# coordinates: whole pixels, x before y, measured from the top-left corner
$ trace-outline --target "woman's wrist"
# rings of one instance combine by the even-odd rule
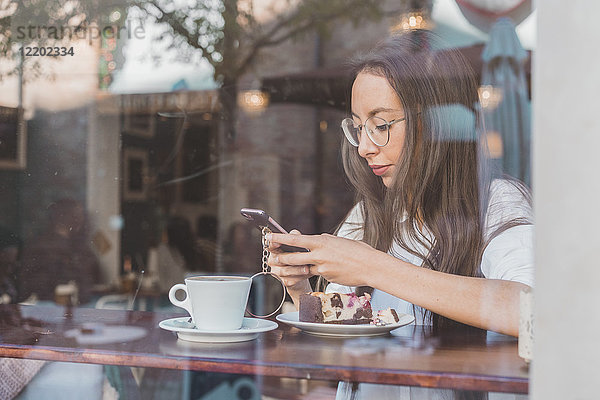
[[[366,272],[364,282],[365,280],[365,286],[369,286],[375,288],[381,287],[381,280],[389,279],[388,266],[390,259],[398,261],[395,258],[384,252],[379,250],[374,249],[373,256],[369,258],[370,268]]]

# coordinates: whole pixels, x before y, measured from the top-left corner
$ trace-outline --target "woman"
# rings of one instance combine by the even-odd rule
[[[411,313],[437,330],[463,324],[514,336],[518,335],[518,303],[520,290],[533,284],[532,232],[530,199],[526,189],[519,182],[509,179],[493,179],[485,167],[485,152],[481,149],[476,120],[477,85],[468,66],[459,53],[432,51],[430,33],[421,32],[392,37],[355,62],[351,98],[351,117],[341,122],[345,137],[342,150],[345,171],[356,192],[357,203],[334,236],[328,235],[273,234],[266,238],[271,241],[269,265],[284,281],[296,306],[300,293],[312,291],[307,278],[317,274],[329,281],[327,292],[372,291],[373,309],[392,307],[401,312]],[[277,250],[281,243],[310,249],[309,253],[282,253]]]

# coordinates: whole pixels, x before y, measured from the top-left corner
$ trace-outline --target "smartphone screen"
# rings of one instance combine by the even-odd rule
[[[278,222],[271,217],[263,210],[258,209],[242,208],[240,211],[243,216],[250,221],[254,222],[254,223],[261,231],[263,227],[267,227],[273,232],[288,233]],[[308,252],[307,249],[298,247],[285,245],[281,245],[281,250],[288,252]]]

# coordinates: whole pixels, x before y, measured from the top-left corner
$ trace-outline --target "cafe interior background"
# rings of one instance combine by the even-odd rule
[[[338,67],[355,52],[367,49],[394,31],[426,26],[437,32],[449,46],[462,48],[480,78],[484,67],[480,56],[489,37],[466,19],[454,1],[393,1],[373,5],[367,2],[355,11],[342,11],[323,28],[314,20],[315,28],[284,26],[265,44],[256,44],[261,38],[247,28],[230,48],[205,52],[215,60],[224,53],[215,78],[215,68],[178,36],[171,36],[172,30],[135,8],[128,8],[125,4],[101,5],[98,25],[119,27],[120,38],[106,37],[69,41],[76,55],[56,59],[25,57],[21,88],[18,75],[2,79],[2,106],[18,109],[20,89],[23,119],[16,143],[19,162],[3,170],[0,177],[4,195],[0,204],[3,226],[30,242],[46,228],[48,206],[64,197],[84,203],[90,222],[90,235],[101,264],[103,284],[117,284],[124,273],[146,270],[149,251],[164,239],[163,234],[170,216],[184,217],[198,240],[215,243],[204,250],[214,254],[196,267],[199,272],[258,272],[261,258],[259,233],[238,212],[243,207],[264,209],[285,227],[307,233],[332,232],[354,201],[341,169],[339,121],[345,116],[347,75]],[[256,1],[252,10],[254,21],[268,28],[285,18],[287,3]],[[535,16],[530,6],[515,16],[524,19],[516,30],[525,49],[534,47]],[[502,157],[502,133],[495,131],[491,140],[495,157]],[[501,90],[487,84],[482,95],[502,96]],[[529,54],[517,61],[530,70]],[[240,13],[238,25],[245,24]],[[326,29],[322,35],[313,29]],[[228,97],[224,105],[218,99]]]
[[[451,0],[319,1],[205,1],[190,10],[185,2],[95,2],[82,0],[55,13],[59,2],[0,2],[0,17],[13,28],[12,39],[6,27],[0,34],[3,51],[0,61],[0,226],[18,235],[25,246],[47,230],[49,206],[63,198],[83,205],[88,221],[87,234],[101,271],[90,306],[147,308],[158,310],[169,302],[156,301],[161,292],[151,267],[153,254],[166,239],[168,223],[179,216],[192,234],[196,251],[202,256],[188,273],[251,274],[260,270],[261,253],[260,233],[238,213],[241,207],[263,208],[288,229],[295,228],[305,233],[332,232],[352,205],[353,197],[341,168],[339,122],[346,114],[348,76],[340,66],[350,55],[366,50],[391,33],[419,29],[433,29],[449,47],[458,48],[468,59],[480,81],[480,106],[492,126],[487,138],[492,157],[500,167],[530,184],[531,54],[536,48],[536,11],[531,1]],[[40,30],[26,31],[26,38],[16,39],[17,26],[74,26],[86,19],[99,27],[115,27],[96,37],[88,26],[58,44],[73,49],[73,55],[58,57],[21,57],[18,49]],[[491,71],[494,56],[512,61],[517,89],[503,90]],[[266,294],[264,308],[276,307],[279,291]],[[143,289],[139,301],[131,302],[137,284]],[[494,120],[495,110],[511,116]],[[198,26],[190,25],[190,16],[198,17]],[[153,302],[142,301],[146,294]]]

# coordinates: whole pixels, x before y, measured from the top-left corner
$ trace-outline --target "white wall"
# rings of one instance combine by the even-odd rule
[[[536,214],[536,307],[534,359],[532,366],[531,399],[536,400],[561,399],[575,399],[582,400],[599,398],[598,381],[600,374],[600,211],[600,112],[600,55],[597,44],[600,33],[600,2],[582,1],[545,0],[537,2],[538,14],[538,43],[534,61],[534,190]]]

